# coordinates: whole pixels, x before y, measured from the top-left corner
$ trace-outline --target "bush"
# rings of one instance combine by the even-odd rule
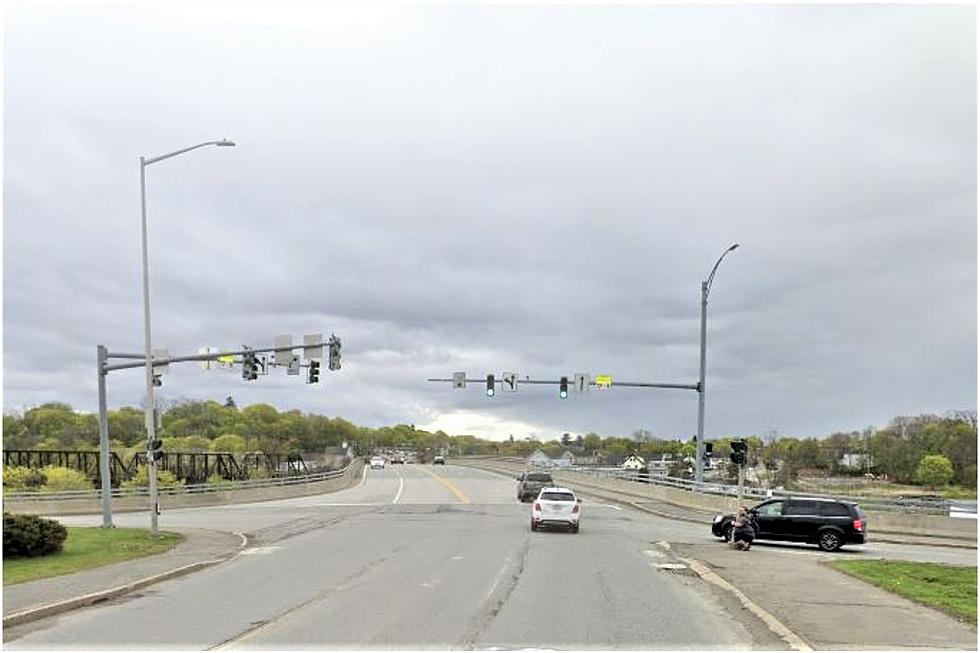
[[[27,467],[22,467],[12,466],[3,468],[3,487],[4,493],[16,492],[35,491],[45,484],[47,479],[43,472],[39,470]]]
[[[220,474],[213,474],[206,479],[207,484],[216,486],[218,490],[226,491],[235,489],[238,487],[238,483],[224,479]]]
[[[51,466],[46,466],[42,470],[47,479],[44,485],[39,489],[43,492],[56,492],[80,490],[90,490],[94,489],[94,483],[83,473],[70,468]]]
[[[183,480],[178,480],[173,473],[165,470],[157,470],[157,485],[158,489],[172,488],[177,489],[182,489],[185,484]],[[139,467],[138,474],[131,479],[122,483],[121,487],[125,488],[144,487],[149,487],[149,469],[147,466]]]
[[[3,513],[3,557],[35,557],[60,552],[67,537],[67,529],[57,521],[30,515],[15,515],[8,513]]]

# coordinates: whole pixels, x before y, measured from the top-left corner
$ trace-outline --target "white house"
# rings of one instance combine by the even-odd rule
[[[840,466],[852,469],[861,469],[866,467],[873,467],[874,463],[870,454],[866,453],[845,453],[840,460]]]
[[[533,466],[537,466],[550,467],[554,465],[554,463],[550,457],[541,450],[537,448],[527,459],[527,464]]]
[[[639,470],[645,468],[646,464],[643,458],[631,452],[626,458],[621,465],[621,468],[625,470]]]
[[[558,467],[572,467],[575,462],[575,458],[574,454],[570,451],[566,451],[561,454],[561,456],[554,460],[553,464]]]

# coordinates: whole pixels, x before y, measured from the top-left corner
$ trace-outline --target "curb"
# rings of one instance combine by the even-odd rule
[[[121,586],[46,605],[12,614],[3,618],[3,629],[15,626],[97,603],[110,600],[150,585],[192,573],[200,569],[227,561],[235,557],[237,553],[210,560],[193,563]]]
[[[751,600],[740,590],[724,579],[713,572],[698,559],[677,558],[682,561],[703,580],[711,583],[730,593],[747,609],[763,622],[775,634],[788,644],[793,651],[812,651],[813,649],[809,644],[770,613],[762,608]]]

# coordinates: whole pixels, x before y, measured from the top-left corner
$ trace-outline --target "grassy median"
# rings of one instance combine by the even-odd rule
[[[30,558],[3,559],[3,586],[72,573],[144,556],[167,552],[184,538],[177,533],[161,532],[152,538],[147,529],[125,528],[110,529],[81,527],[67,527],[68,535],[63,546],[63,551],[55,554]]]
[[[875,560],[860,561],[848,560],[827,563],[833,568],[914,601],[940,610],[971,623],[977,624],[977,568],[918,562]]]

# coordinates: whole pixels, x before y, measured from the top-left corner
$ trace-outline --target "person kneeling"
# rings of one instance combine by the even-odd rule
[[[738,507],[733,524],[732,538],[733,546],[740,550],[748,550],[751,546],[755,533],[752,521],[745,506]]]

